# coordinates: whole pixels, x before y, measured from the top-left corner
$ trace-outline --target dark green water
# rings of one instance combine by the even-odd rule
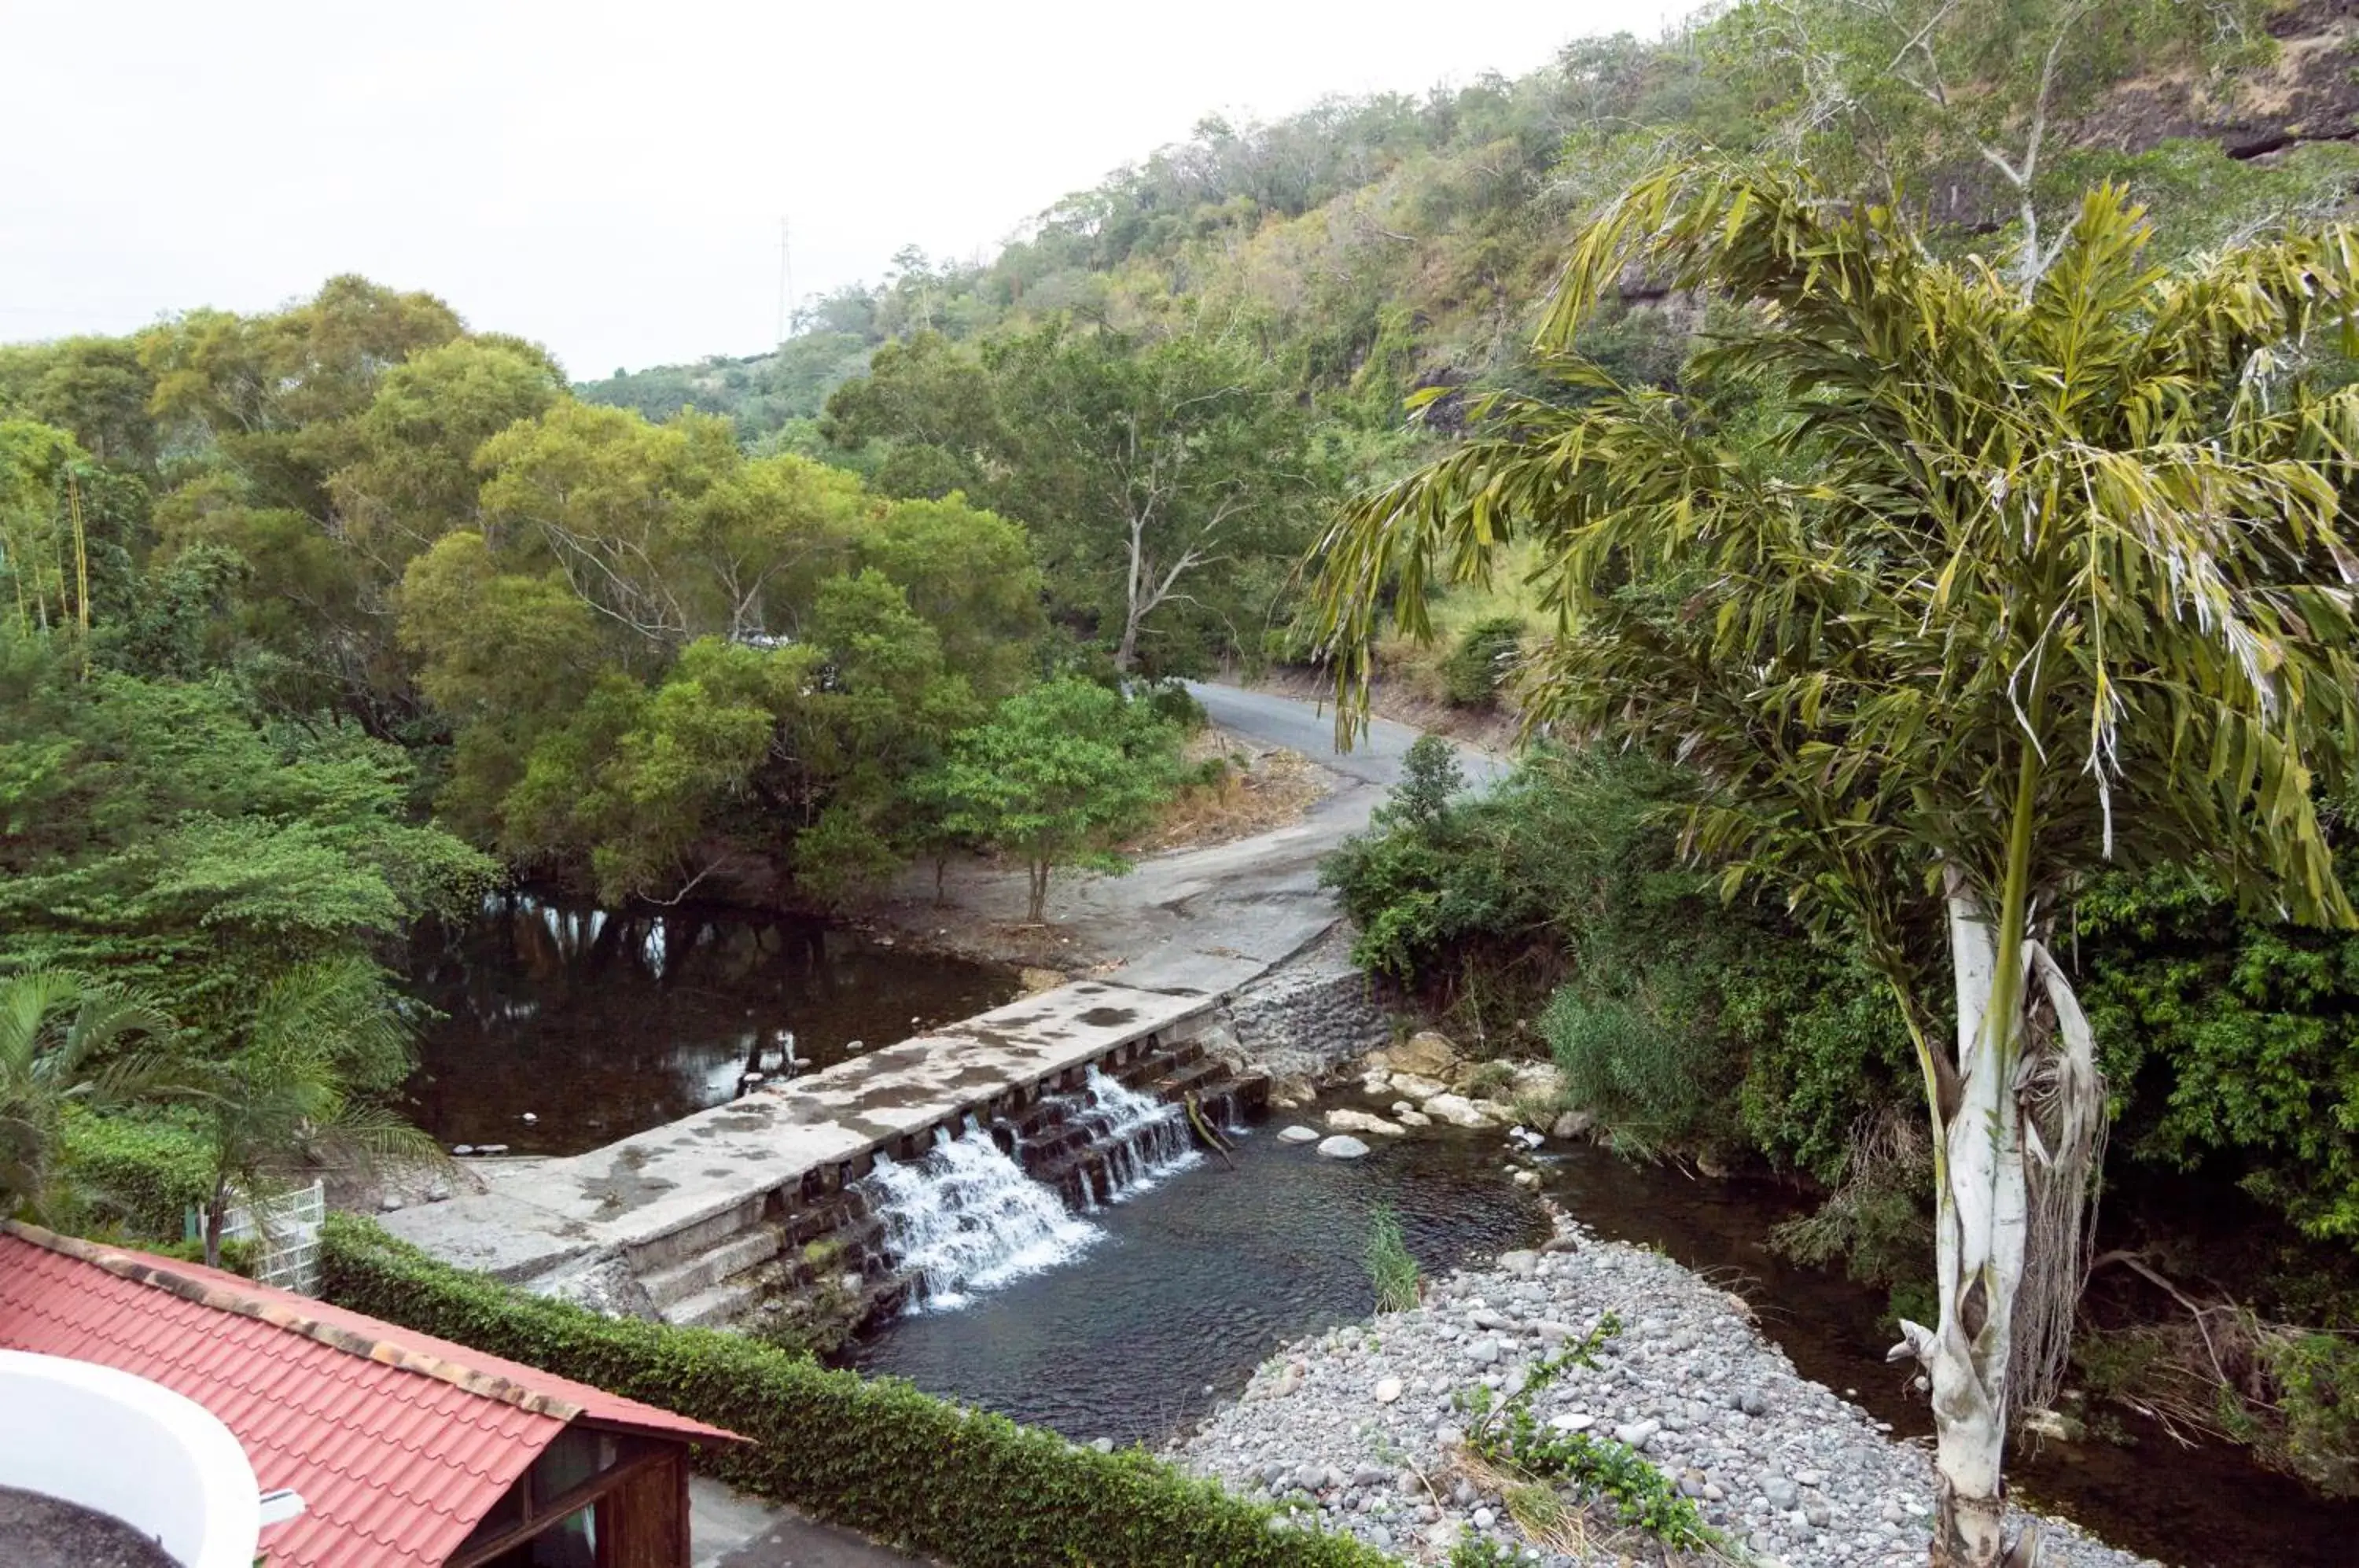
[[[908,953],[820,920],[698,907],[616,912],[577,902],[516,895],[489,901],[480,919],[461,928],[423,926],[414,938],[407,974],[410,992],[447,1017],[421,1031],[419,1070],[406,1087],[410,1116],[446,1146],[504,1144],[516,1153],[575,1154],[729,1099],[757,1047],[773,1058],[790,1031],[797,1054],[820,1067],[842,1060],[852,1041],[878,1047],[1013,999],[1018,985],[1008,970]]]

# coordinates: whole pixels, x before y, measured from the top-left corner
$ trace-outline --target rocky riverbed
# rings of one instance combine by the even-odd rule
[[[1504,1254],[1495,1267],[1432,1282],[1421,1305],[1285,1347],[1259,1368],[1244,1396],[1176,1445],[1174,1458],[1241,1491],[1276,1498],[1304,1524],[1346,1530],[1414,1562],[1440,1562],[1460,1541],[1481,1536],[1549,1568],[1660,1561],[1643,1541],[1593,1519],[1531,1537],[1510,1518],[1501,1479],[1465,1452],[1462,1394],[1480,1385],[1503,1397],[1522,1389],[1531,1367],[1613,1312],[1625,1326],[1599,1355],[1597,1370],[1573,1368],[1536,1397],[1535,1414],[1559,1431],[1586,1431],[1642,1451],[1736,1547],[1735,1558],[1792,1568],[1914,1568],[1926,1561],[1933,1481],[1929,1447],[1903,1440],[1835,1392],[1806,1379],[1756,1331],[1750,1305],[1653,1252],[1602,1239],[1561,1214],[1544,1249]],[[2071,1568],[2139,1568],[2145,1560],[2091,1541],[2063,1523],[2043,1522],[2050,1563]]]

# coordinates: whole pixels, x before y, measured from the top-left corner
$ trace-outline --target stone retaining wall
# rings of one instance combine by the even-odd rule
[[[1229,998],[1226,1009],[1231,1029],[1247,1063],[1285,1084],[1316,1083],[1354,1069],[1360,1057],[1392,1041],[1393,1027],[1378,985],[1349,963],[1350,931],[1342,926]]]

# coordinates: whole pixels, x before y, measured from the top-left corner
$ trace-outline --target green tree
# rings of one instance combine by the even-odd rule
[[[1369,647],[1388,586],[1415,633],[1435,583],[1475,580],[1506,544],[1531,540],[1560,633],[1534,650],[1522,689],[1533,719],[1645,749],[1701,776],[1689,841],[1736,886],[1761,877],[1824,925],[1846,929],[1891,987],[1917,1050],[1936,1148],[1938,1325],[1905,1324],[1902,1346],[1930,1375],[1938,1435],[1936,1562],[1983,1566],[2037,1550],[2003,1541],[2006,1419],[2052,1389],[2085,1257],[2084,1204],[2104,1098],[2087,1022],[2048,944],[2056,911],[2103,866],[2201,866],[2247,901],[2321,921],[2352,922],[2311,792],[2343,777],[2355,712],[2350,552],[2337,533],[2338,491],[2359,434],[2359,392],[2315,390],[2299,373],[2299,344],[2354,310],[2359,235],[2288,235],[2172,274],[2145,260],[2147,230],[2117,191],[2097,191],[2037,270],[1940,261],[1890,208],[1844,208],[1799,172],[1680,163],[1630,187],[1580,239],[1538,342],[1592,396],[1578,408],[1503,398],[1484,438],[1353,507],[1323,545],[1319,599],[1350,714],[1364,711]],[[1573,332],[1631,267],[1743,304],[1739,324],[1692,367],[1690,396],[1620,389],[1571,355]],[[1779,389],[1762,430],[1757,387]],[[1955,1051],[1934,1042],[1953,1010]]]
[[[134,1040],[169,1034],[169,1025],[161,1014],[132,992],[65,971],[36,969],[0,978],[0,1216],[46,1220],[74,1203],[69,1176],[61,1170],[66,1119],[71,1108],[103,1110],[119,1107],[157,1088],[154,1062],[129,1048]]]
[[[1299,552],[1327,481],[1302,413],[1241,343],[1190,331],[1146,341],[1110,329],[1052,322],[1029,332],[985,343],[974,361],[937,338],[878,355],[869,377],[848,384],[830,402],[831,430],[848,444],[882,437],[895,452],[878,471],[879,484],[938,495],[960,488],[1027,525],[1061,607],[1090,618],[1112,644],[1118,670],[1136,668],[1144,644],[1184,611],[1210,619],[1226,644],[1246,640],[1240,624],[1266,614],[1267,603],[1252,603],[1253,568]]]
[[[343,725],[292,726],[261,721],[223,679],[180,685],[95,670],[86,681],[58,642],[22,635],[0,619],[0,969],[67,968],[140,985],[206,1049],[223,1040],[273,977],[306,962],[368,952],[422,913],[468,907],[495,868],[446,831],[415,822],[410,814],[411,761],[401,752]]]
[[[206,1263],[219,1268],[223,1227],[233,1207],[243,1204],[257,1215],[321,1164],[378,1171],[434,1166],[445,1158],[431,1138],[388,1110],[353,1093],[354,1082],[397,1083],[409,1061],[408,1032],[372,964],[350,957],[309,964],[286,972],[263,992],[234,1051],[211,1064],[196,1080],[200,1124],[211,1158],[209,1193],[201,1220]]]
[[[1730,76],[1781,106],[1783,135],[1830,182],[1853,186],[1893,204],[1942,193],[1926,203],[1935,222],[1965,226],[2011,215],[2017,238],[2012,263],[2018,285],[2037,278],[2064,241],[2045,233],[2057,215],[2071,213],[2082,188],[2070,167],[2068,128],[2117,82],[2142,72],[2201,74],[2265,49],[2264,5],[2253,0],[2187,5],[2169,0],[1747,0],[1729,15],[1713,40]]]
[[[936,788],[948,803],[945,830],[1018,857],[1029,870],[1027,920],[1041,923],[1051,873],[1061,865],[1114,872],[1128,869],[1114,845],[1121,837],[1145,824],[1157,804],[1169,798],[1176,777],[1177,734],[1119,692],[1076,678],[1046,682],[1003,702],[989,722],[955,736]]]

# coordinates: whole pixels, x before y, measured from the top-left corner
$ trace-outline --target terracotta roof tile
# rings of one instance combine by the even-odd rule
[[[199,1266],[55,1238],[26,1226],[0,1230],[0,1347],[69,1356],[142,1375],[205,1406],[241,1440],[262,1490],[290,1486],[305,1498],[306,1513],[264,1535],[271,1568],[424,1568],[442,1563],[553,1438],[573,1419],[689,1442],[738,1442],[731,1433],[527,1367]]]

